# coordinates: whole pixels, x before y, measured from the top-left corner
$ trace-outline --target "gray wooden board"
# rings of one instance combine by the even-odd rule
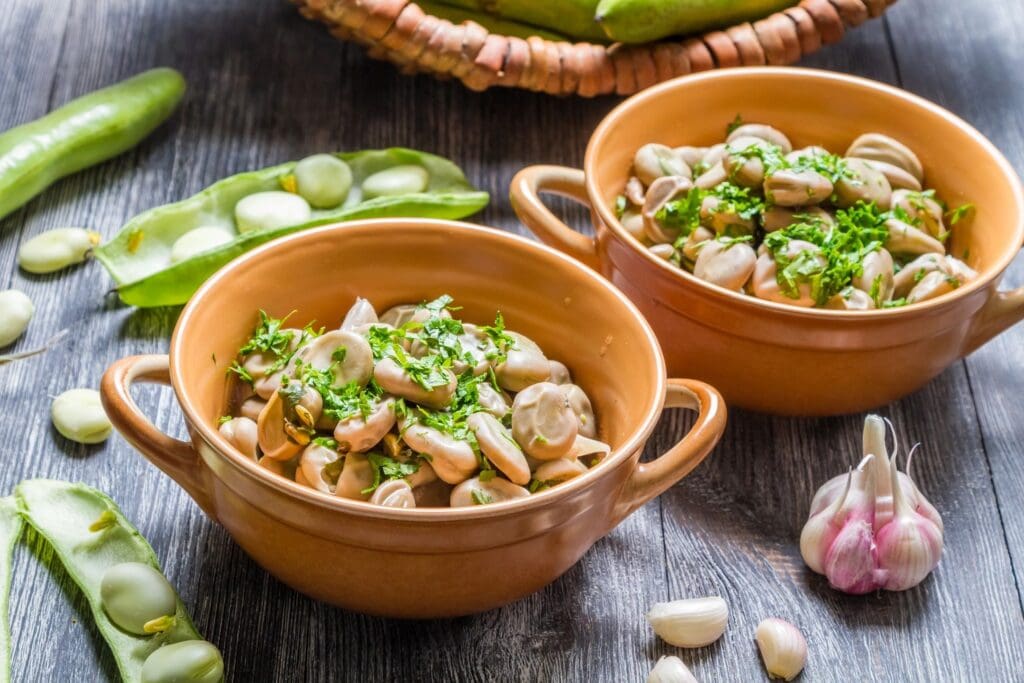
[[[521,232],[507,200],[507,186],[516,169],[534,162],[580,164],[588,134],[616,100],[569,100],[499,89],[481,95],[424,77],[408,78],[336,41],[276,0],[90,2],[13,0],[0,15],[0,129],[22,123],[75,96],[148,67],[167,64],[184,71],[191,89],[174,120],[135,151],[60,183],[0,224],[0,265],[3,285],[20,287],[36,301],[38,314],[21,346],[28,347],[67,327],[73,333],[46,357],[0,368],[0,494],[28,476],[80,479],[110,492],[153,544],[205,636],[221,647],[233,681],[570,681],[639,681],[661,654],[680,653],[702,681],[765,681],[751,634],[763,616],[784,616],[802,625],[811,647],[808,681],[1023,681],[1024,628],[1018,572],[1024,561],[1024,468],[1019,457],[1023,409],[1017,395],[1024,330],[1012,331],[917,394],[882,412],[895,419],[902,441],[925,441],[915,474],[946,520],[948,539],[943,565],[919,590],[851,599],[837,594],[803,567],[795,543],[815,486],[853,463],[859,450],[860,417],[788,421],[735,411],[722,446],[690,478],[632,516],[560,580],[532,597],[489,614],[439,622],[398,622],[360,616],[308,600],[265,574],[170,481],[143,461],[119,436],[100,447],[77,446],[59,437],[48,422],[49,397],[73,386],[95,386],[105,366],[126,354],[165,351],[177,310],[133,312],[104,296],[110,282],[95,262],[54,276],[28,276],[14,268],[17,246],[29,236],[62,225],[85,224],[110,236],[131,214],[188,195],[222,176],[323,150],[408,145],[452,157],[494,198],[478,221]],[[806,62],[897,83],[951,107],[993,138],[1018,168],[1024,167],[1024,62],[1017,37],[1024,29],[1024,10],[1010,3],[902,0],[884,22],[871,22]],[[15,681],[102,680],[116,678],[113,662],[89,618],[86,604],[43,547],[33,543],[18,550],[12,605]],[[732,609],[731,628],[719,645],[680,652],[653,637],[642,616],[654,601],[710,593],[725,595]],[[169,390],[143,389],[139,402],[161,427],[180,435],[184,429]],[[684,412],[668,412],[647,449],[650,458],[669,447],[690,424]],[[585,212],[559,203],[579,225]],[[1019,266],[1007,282],[1024,282]]]

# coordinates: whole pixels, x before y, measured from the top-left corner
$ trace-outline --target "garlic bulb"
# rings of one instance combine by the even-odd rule
[[[646,679],[647,683],[698,683],[696,679],[687,667],[678,657],[672,656],[663,656],[656,664]]]
[[[679,647],[693,648],[702,647],[719,639],[725,631],[728,620],[728,606],[721,597],[714,596],[703,598],[687,599],[655,604],[647,614],[647,618],[656,634],[670,644]]]
[[[810,569],[826,576],[833,587],[846,593],[862,594],[881,589],[897,591],[912,588],[921,582],[938,564],[943,546],[943,525],[937,510],[930,504],[907,474],[898,471],[894,460],[890,462],[885,441],[886,432],[884,419],[870,414],[865,420],[864,437],[864,458],[855,470],[832,479],[821,487],[812,501],[808,520],[801,533],[800,544],[801,554]]]
[[[805,638],[796,626],[784,620],[775,618],[767,618],[760,623],[755,632],[755,640],[770,678],[780,678],[786,681],[791,681],[803,671],[807,658],[807,644]]]

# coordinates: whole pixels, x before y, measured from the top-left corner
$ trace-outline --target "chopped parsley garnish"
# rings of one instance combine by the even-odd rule
[[[234,361],[227,371],[229,374],[232,373],[238,376],[239,379],[250,384],[254,383],[255,379],[253,377],[238,361]]]
[[[496,364],[499,364],[505,361],[509,352],[515,348],[515,339],[506,333],[504,318],[500,311],[496,315],[494,324],[489,326],[481,326],[480,329],[490,340],[495,347],[485,356]]]
[[[956,225],[960,221],[975,208],[973,204],[969,203],[960,206],[946,213],[946,219],[949,225],[952,226]]]
[[[291,314],[281,319],[270,318],[265,311],[259,310],[260,319],[250,338],[239,350],[241,357],[254,353],[268,353],[278,356],[287,354],[294,339],[294,331],[282,331],[282,326]]]
[[[493,503],[494,501],[491,495],[480,489],[472,489],[471,496],[474,504],[479,505],[483,505]]]
[[[616,196],[614,207],[616,217],[621,219],[626,210],[628,206],[628,201],[625,195],[620,194]]]
[[[727,136],[731,135],[734,131],[744,124],[744,121],[741,114],[737,113],[734,118],[726,127],[726,134]]]
[[[377,489],[383,481],[405,478],[417,472],[420,464],[414,460],[402,462],[383,454],[371,452],[366,456],[373,470],[374,478],[372,485],[361,491],[363,495],[371,493]]]

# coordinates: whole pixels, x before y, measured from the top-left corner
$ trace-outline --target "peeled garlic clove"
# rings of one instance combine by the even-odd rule
[[[665,656],[660,658],[646,679],[647,683],[697,683],[697,680],[686,666],[678,657],[672,656]]]
[[[654,604],[646,616],[648,621],[657,635],[670,644],[678,647],[695,648],[705,646],[719,639],[725,632],[728,621],[728,606],[720,596],[688,599]]]
[[[786,621],[776,618],[768,618],[761,621],[755,632],[755,639],[763,661],[770,678],[780,678],[786,681],[791,681],[798,676],[805,666],[807,658],[807,642],[797,627]]]

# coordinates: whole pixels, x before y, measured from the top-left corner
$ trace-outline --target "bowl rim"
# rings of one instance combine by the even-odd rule
[[[595,271],[557,250],[522,236],[496,228],[450,220],[417,218],[377,218],[336,223],[309,229],[278,238],[240,256],[219,270],[204,283],[184,307],[175,326],[170,343],[169,368],[172,388],[195,438],[196,433],[227,463],[243,474],[286,495],[317,506],[363,517],[399,520],[407,523],[428,522],[452,522],[518,514],[536,508],[553,505],[590,486],[617,467],[633,453],[642,449],[656,425],[664,406],[667,383],[665,360],[655,334],[635,305],[621,292]],[[643,419],[603,461],[586,473],[552,488],[522,498],[479,506],[452,508],[395,508],[342,498],[304,486],[261,467],[237,449],[202,417],[188,392],[177,359],[187,338],[190,323],[205,300],[214,295],[220,283],[244,266],[268,257],[285,243],[319,239],[326,235],[356,231],[375,231],[385,226],[390,230],[400,229],[460,231],[467,234],[459,239],[488,239],[506,243],[509,248],[531,251],[560,265],[559,269],[571,268],[607,292],[622,305],[638,325],[654,358],[652,403]],[[254,506],[266,508],[260,501],[248,501]]]
[[[975,292],[988,287],[1002,275],[1024,245],[1024,185],[1008,160],[980,131],[948,110],[922,97],[893,86],[867,78],[813,68],[764,66],[729,68],[684,76],[661,83],[626,99],[614,108],[601,120],[588,141],[584,162],[585,186],[592,208],[617,238],[653,266],[656,274],[673,279],[680,284],[703,289],[702,294],[709,295],[725,303],[800,318],[815,319],[839,324],[843,321],[890,320],[950,307]],[[611,208],[602,201],[593,168],[598,162],[600,152],[612,130],[639,109],[665,92],[712,80],[729,80],[764,79],[800,81],[814,81],[824,86],[846,85],[896,98],[917,109],[926,111],[959,129],[978,145],[1009,182],[1016,211],[1015,239],[988,269],[988,274],[934,299],[903,307],[862,311],[835,310],[814,307],[806,308],[761,299],[706,282],[654,255],[625,230]]]

